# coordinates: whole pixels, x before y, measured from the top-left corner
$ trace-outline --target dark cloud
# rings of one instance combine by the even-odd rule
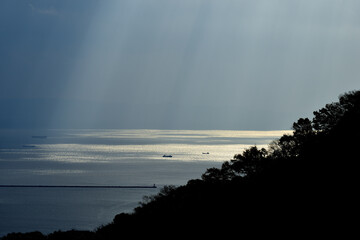
[[[357,14],[360,6],[357,1],[308,1],[295,2],[279,0],[247,1],[188,1],[172,2],[160,0],[152,1],[51,1],[21,2],[4,0],[0,4],[0,99],[3,112],[0,121],[1,127],[56,127],[147,128],[230,129],[287,129],[296,118],[309,116],[313,111],[334,100],[343,92],[358,88],[360,46],[360,20]]]

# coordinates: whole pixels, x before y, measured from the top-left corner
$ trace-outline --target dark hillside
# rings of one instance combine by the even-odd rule
[[[166,187],[156,196],[151,197],[135,210],[133,215],[119,214],[112,223],[98,232],[109,231],[116,235],[121,233],[123,223],[130,222],[150,228],[161,226],[174,231],[180,227],[182,232],[190,232],[209,233],[209,229],[219,229],[233,231],[247,232],[251,230],[268,229],[282,231],[291,229],[295,232],[309,232],[314,230],[330,232],[339,228],[345,224],[349,229],[353,225],[350,216],[354,216],[357,196],[358,182],[358,168],[356,163],[360,160],[358,149],[360,141],[360,91],[354,91],[339,96],[339,102],[328,104],[323,108],[314,112],[313,120],[301,118],[293,124],[293,134],[284,136],[270,144],[268,150],[252,147],[241,154],[235,155],[233,160],[224,163],[220,169],[215,168],[209,169],[204,173],[201,180],[190,180],[187,185],[175,188],[170,186]]]

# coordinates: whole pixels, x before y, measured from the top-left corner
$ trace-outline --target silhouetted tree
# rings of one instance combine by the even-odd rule
[[[268,154],[267,150],[263,148],[259,149],[255,146],[254,146],[247,149],[241,154],[237,154],[235,155],[233,160],[231,160],[231,168],[235,171],[237,176],[247,176],[253,174],[259,170],[263,162],[265,161]]]
[[[218,168],[210,168],[201,176],[204,181],[212,182],[223,181],[228,181],[232,179],[235,175],[235,173],[231,167],[230,163],[227,161],[223,163],[220,169]]]
[[[212,168],[208,169],[202,176],[202,180],[207,181],[213,182],[220,181],[227,181],[231,180],[236,177],[243,177],[255,174],[261,167],[268,154],[267,150],[263,148],[259,149],[255,146],[248,149],[244,150],[242,154],[238,154],[234,155],[234,157],[231,161],[227,161],[222,164],[221,168]]]
[[[313,112],[314,116],[313,121],[313,128],[318,131],[323,132],[328,132],[335,127],[342,118],[346,112],[353,111],[354,108],[359,110],[360,91],[351,91],[346,93],[339,96],[339,101],[334,103],[326,104],[325,107]]]
[[[296,157],[298,154],[298,152],[296,148],[296,141],[294,136],[286,134],[279,138],[280,139],[275,140],[269,144],[269,150],[268,150],[272,158],[280,159],[279,158],[287,159]]]
[[[294,130],[293,134],[296,136],[305,136],[312,135],[314,131],[313,132],[312,122],[307,118],[300,118],[297,122],[293,123],[293,125],[292,129]]]

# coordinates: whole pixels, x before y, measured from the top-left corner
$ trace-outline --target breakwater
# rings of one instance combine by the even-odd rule
[[[103,189],[110,188],[151,188],[157,188],[155,184],[153,185],[134,185],[130,186],[122,185],[0,185],[0,188],[99,188]]]

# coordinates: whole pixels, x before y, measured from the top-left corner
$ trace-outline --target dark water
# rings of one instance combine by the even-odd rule
[[[82,229],[91,230],[103,224],[110,223],[116,213],[127,212],[137,206],[137,202],[141,200],[143,195],[155,194],[158,189],[76,189],[48,188],[44,189],[38,188],[0,188],[0,217],[1,235],[11,232],[23,232],[37,230],[47,233],[61,229]]]
[[[156,194],[163,185],[181,185],[194,178],[200,178],[201,174],[209,167],[219,167],[223,161],[231,159],[233,155],[254,144],[260,147],[265,146],[273,139],[283,134],[283,131],[262,132],[246,131],[193,131],[147,130],[0,130],[0,185],[86,185],[90,186],[103,185],[158,185],[157,189],[101,189],[43,188],[0,188],[0,236],[10,232],[22,232],[38,230],[47,233],[57,230],[81,229],[91,230],[103,224],[109,223],[115,215],[121,212],[130,212],[136,207],[143,196]],[[171,158],[162,158],[164,154],[174,156]]]

